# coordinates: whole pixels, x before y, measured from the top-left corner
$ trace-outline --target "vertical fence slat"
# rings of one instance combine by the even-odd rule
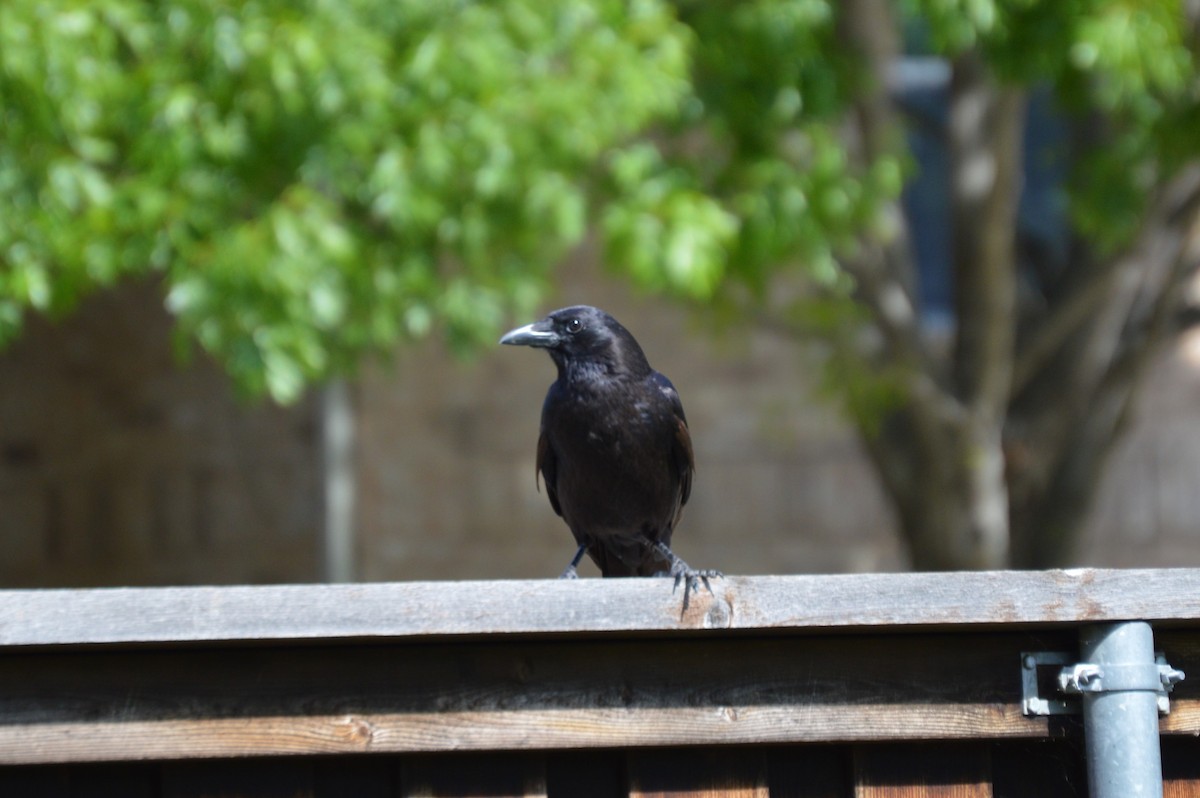
[[[315,798],[312,760],[273,759],[226,760],[215,762],[201,760],[162,764],[161,798]]]
[[[1077,720],[1064,722],[1071,726],[1065,739],[1026,741],[1009,741],[995,744],[992,751],[992,772],[994,780],[994,798],[1081,798],[1086,795],[1087,780],[1081,731]]]
[[[768,777],[771,798],[852,798],[853,792],[852,770],[849,746],[818,745],[814,746],[790,746],[774,748],[767,751]]]
[[[159,798],[158,785],[158,764],[116,765],[99,765],[78,765],[67,767],[39,766],[24,766],[0,768],[0,796],[18,798]]]
[[[400,770],[400,795],[409,798],[546,798],[546,779],[545,758],[542,754],[507,753],[425,755],[403,758]]]
[[[628,753],[628,766],[630,785],[629,798],[757,798],[769,798],[765,757],[762,751],[748,748],[725,750],[705,748],[669,750],[643,749]]]
[[[398,771],[395,757],[334,757],[317,761],[314,774],[314,784],[315,798],[394,798],[398,793]]]
[[[854,752],[855,798],[992,798],[990,748],[984,743],[968,744],[904,744],[883,746],[869,745],[857,746]]]
[[[1163,798],[1200,798],[1200,740],[1194,737],[1166,737],[1161,739],[1163,767]]]
[[[575,751],[552,752],[547,755],[546,768],[546,784],[548,798],[624,798],[628,794],[624,753],[618,750]]]

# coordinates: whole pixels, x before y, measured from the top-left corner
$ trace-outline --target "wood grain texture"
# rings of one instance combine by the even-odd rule
[[[1200,569],[1134,570],[1081,569],[1069,571],[730,577],[713,581],[714,596],[703,592],[681,619],[679,597],[666,579],[423,582],[376,584],[0,591],[0,647],[133,643],[417,638],[493,634],[590,634],[692,630],[822,630],[1029,624],[1052,625],[1131,619],[1180,623],[1200,618]]]
[[[1200,628],[1194,570],[745,578],[725,580],[681,622],[667,582],[655,579],[170,589],[0,592],[0,764],[187,761],[223,758],[406,754],[412,768],[371,783],[392,792],[464,794],[475,788],[430,768],[423,778],[419,764],[456,752],[509,752],[535,764],[507,780],[511,794],[542,795],[554,785],[595,786],[598,797],[632,785],[647,796],[676,788],[702,795],[720,780],[654,779],[654,767],[615,766],[604,754],[646,747],[771,747],[776,753],[719,770],[740,775],[734,788],[753,796],[774,786],[804,796],[833,794],[838,773],[873,797],[904,785],[871,780],[871,768],[822,768],[810,758],[790,764],[777,753],[802,744],[1057,740],[1077,734],[1077,721],[1024,717],[1020,708],[1020,655],[1027,651],[1076,651],[1079,624],[1136,617],[1155,621],[1156,647],[1192,677],[1177,686],[1162,732],[1182,738],[1200,734]],[[319,768],[287,789],[323,798]],[[584,751],[574,763],[596,779],[580,776],[562,757]],[[944,795],[973,795],[968,779]],[[1180,771],[1177,792],[1192,778]],[[1019,792],[1022,782],[996,780]]]
[[[1160,718],[1160,733],[1171,735],[1180,734],[1194,736],[1200,734],[1200,627],[1154,629],[1155,650],[1163,653],[1172,666],[1185,672],[1186,678],[1176,685],[1170,696],[1170,713]]]
[[[770,798],[768,786],[765,756],[763,752],[739,750],[707,751],[687,750],[634,751],[629,754],[628,768],[630,781],[629,798]]]
[[[992,798],[991,749],[986,743],[962,743],[952,745],[930,746],[904,745],[856,747],[854,755],[855,773],[855,798]]]
[[[1043,631],[1035,634],[719,637],[673,639],[449,642],[382,645],[77,650],[54,648],[0,656],[0,763],[18,763],[401,752],[594,749],[648,746],[1043,737],[1060,733],[1045,718],[1029,719],[1020,713],[1019,654],[1031,646],[1061,647],[1069,634]]]
[[[1193,738],[1172,737],[1162,740],[1163,790],[1163,798],[1200,798],[1200,742]]]
[[[638,789],[673,796],[706,795],[724,787],[738,794],[761,794],[764,767],[769,798],[853,798],[856,790],[892,797],[989,795],[993,798],[1080,798],[1088,794],[1081,737],[1048,740],[1013,740],[948,744],[944,742],[865,745],[774,746],[513,753],[464,753],[251,759],[0,767],[0,796],[19,798],[297,798],[398,798],[402,795],[486,796],[539,795],[544,764],[546,798],[627,798],[630,770],[647,774]],[[1163,741],[1164,798],[1200,797],[1200,743],[1193,737],[1170,737]],[[990,754],[991,793],[972,783],[981,756]]]

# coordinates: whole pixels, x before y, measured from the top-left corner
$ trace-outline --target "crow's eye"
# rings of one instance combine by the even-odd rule
[[[573,334],[578,333],[583,327],[582,321],[578,318],[571,318],[566,325],[566,329],[568,333]]]

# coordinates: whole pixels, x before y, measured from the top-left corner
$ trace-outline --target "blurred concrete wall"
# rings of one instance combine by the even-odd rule
[[[856,442],[830,404],[815,397],[815,366],[789,342],[764,334],[719,337],[696,327],[682,309],[635,297],[582,265],[568,272],[553,307],[586,302],[608,309],[639,339],[652,365],[668,375],[681,393],[698,461],[692,496],[675,536],[674,549],[696,567],[717,567],[731,573],[775,573],[902,569],[903,555],[891,529],[890,511]],[[368,579],[453,575],[464,578],[557,576],[575,551],[569,531],[535,487],[534,458],[542,399],[556,372],[545,352],[500,346],[472,364],[456,363],[436,345],[402,353],[394,369],[373,371],[359,385],[362,575]],[[589,562],[580,575],[597,573]]]
[[[1128,434],[1118,443],[1092,508],[1089,523],[1079,547],[1079,561],[1084,564],[1116,567],[1130,565],[1163,567],[1200,565],[1200,328],[1192,328],[1159,357],[1140,396]]]
[[[237,403],[220,371],[201,356],[180,369],[170,350],[170,324],[157,286],[142,283],[95,295],[62,325],[33,319],[22,337],[0,355],[0,586],[225,583],[310,579],[317,566],[313,543],[320,530],[320,477],[316,446],[317,420],[309,403],[288,410]]]
[[[137,285],[98,295],[62,325],[37,320],[0,358],[0,586],[308,581],[318,579],[322,506],[317,402],[286,409],[237,403],[221,373],[201,355],[182,368],[170,356],[169,321],[154,285]],[[886,503],[853,435],[816,391],[816,361],[793,343],[762,332],[718,337],[700,328],[679,308],[636,298],[583,263],[568,269],[557,305],[586,302],[610,309],[640,339],[653,365],[669,375],[681,392],[694,438],[698,466],[693,497],[676,532],[675,549],[692,564],[742,574],[902,569],[905,562]],[[573,550],[568,531],[534,484],[534,452],[541,401],[555,370],[543,352],[505,347],[464,364],[432,344],[401,351],[392,365],[368,367],[353,391],[359,421],[356,454],[360,577],[369,580],[554,576]],[[1079,553],[1080,565],[1200,565],[1199,498],[1194,476],[1200,467],[1200,337],[1192,335],[1161,358],[1130,433],[1115,455]]]

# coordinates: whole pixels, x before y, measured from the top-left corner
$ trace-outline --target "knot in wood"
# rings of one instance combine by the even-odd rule
[[[345,716],[335,721],[335,726],[338,736],[348,742],[360,747],[369,747],[373,741],[375,730],[374,725],[365,719],[354,716]]]

